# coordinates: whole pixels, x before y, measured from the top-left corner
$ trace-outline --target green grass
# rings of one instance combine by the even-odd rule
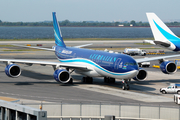
[[[3,50],[0,51],[4,51],[13,52],[16,51],[42,51],[44,50],[34,49],[7,49]]]
[[[135,43],[133,44],[142,45],[151,45],[153,44],[147,43]]]
[[[152,39],[153,41],[153,38],[63,38],[65,42],[66,41],[85,41],[92,40],[90,41],[94,40],[92,41],[101,40],[105,40],[103,41],[110,40],[145,40],[146,39],[151,40]],[[0,39],[0,41],[54,41],[54,39],[45,39],[47,38],[41,39],[19,39],[13,38],[15,39]]]
[[[54,39],[0,39],[0,41],[54,41]]]
[[[106,49],[109,51],[113,50],[111,51],[116,50],[124,50],[126,48],[92,48],[90,49],[97,50],[103,50],[104,51]],[[138,48],[141,49],[163,49],[161,48],[150,47],[148,48]]]
[[[12,45],[0,45],[0,47],[15,47]]]
[[[141,49],[162,49],[164,48],[160,48],[151,47],[147,48],[138,48]]]

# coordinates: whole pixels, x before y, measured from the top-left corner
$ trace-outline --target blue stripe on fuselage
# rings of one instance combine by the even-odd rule
[[[78,62],[85,63],[91,65],[92,65],[97,68],[104,71],[105,72],[114,75],[126,75],[128,71],[129,72],[133,70],[138,70],[138,67],[136,61],[131,57],[127,55],[121,54],[108,53],[108,52],[93,50],[86,49],[67,47],[65,48],[57,46],[56,49],[56,55],[61,62],[75,63]]]

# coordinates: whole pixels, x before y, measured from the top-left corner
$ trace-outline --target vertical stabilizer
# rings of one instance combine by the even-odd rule
[[[54,30],[55,42],[57,46],[66,47],[66,45],[64,43],[61,33],[60,29],[56,16],[56,12],[54,12],[52,13],[53,17],[53,22]]]
[[[155,40],[161,41],[164,42],[173,40],[177,40],[178,38],[167,26],[163,23],[155,13],[146,13],[151,29]]]

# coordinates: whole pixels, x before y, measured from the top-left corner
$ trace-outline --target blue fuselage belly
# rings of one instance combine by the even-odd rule
[[[118,54],[110,53],[102,51],[93,50],[77,48],[69,47],[65,47],[67,48],[56,46],[56,51],[55,53],[58,58],[61,61],[59,62],[74,63],[78,63],[85,64],[94,68],[96,71],[97,72],[103,76],[109,76],[117,78],[122,78],[124,79],[129,77],[133,77],[137,74],[138,68],[138,66],[136,62],[132,57],[122,54]],[[124,75],[125,77],[125,78],[123,77]]]

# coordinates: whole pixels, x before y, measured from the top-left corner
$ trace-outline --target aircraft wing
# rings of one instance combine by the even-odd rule
[[[19,63],[26,64],[30,66],[34,64],[38,64],[43,66],[50,65],[54,67],[64,67],[76,69],[86,70],[90,70],[92,69],[88,68],[89,67],[84,65],[78,64],[71,64],[73,63],[69,64],[60,62],[54,62],[40,61],[25,60],[11,59],[0,59],[0,62],[7,63],[5,64],[15,63]]]
[[[162,60],[167,58],[180,57],[180,54],[176,55],[173,55],[165,56],[151,57],[143,58],[135,59],[137,63],[145,62],[149,61],[158,60]]]

